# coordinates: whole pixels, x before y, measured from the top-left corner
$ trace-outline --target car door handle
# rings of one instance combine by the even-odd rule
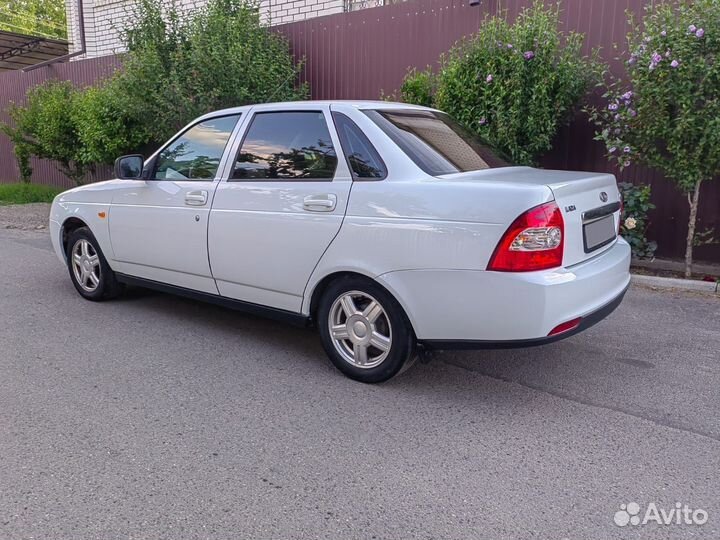
[[[208,192],[204,190],[199,190],[197,191],[193,191],[186,193],[185,197],[185,201],[186,205],[195,206],[204,206],[207,202]]]
[[[329,212],[335,209],[337,201],[336,195],[332,194],[324,194],[320,195],[314,195],[305,197],[303,201],[303,207],[305,210],[317,212]]]

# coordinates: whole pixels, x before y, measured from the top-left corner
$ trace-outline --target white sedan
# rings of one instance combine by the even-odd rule
[[[120,157],[116,163],[116,179],[71,189],[55,198],[50,215],[51,240],[77,291],[88,300],[110,299],[121,293],[125,284],[144,286],[317,327],[328,356],[341,371],[353,379],[372,383],[387,380],[412,363],[419,349],[521,347],[547,343],[577,333],[604,318],[619,305],[629,284],[630,247],[617,235],[622,204],[613,175],[546,170],[510,166],[440,111],[397,103],[340,101],[266,104],[217,111],[193,121],[147,160],[138,155]]]

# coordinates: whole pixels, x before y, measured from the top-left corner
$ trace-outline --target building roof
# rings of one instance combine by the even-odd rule
[[[22,69],[52,59],[68,54],[68,41],[54,39],[40,36],[26,35],[5,31],[0,31],[0,72],[5,71]]]

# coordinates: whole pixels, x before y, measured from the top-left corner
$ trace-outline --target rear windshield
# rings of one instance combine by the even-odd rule
[[[434,176],[510,166],[510,165],[476,137],[468,132],[444,113],[434,111],[412,110],[367,110],[362,111],[377,124],[419,167],[429,174]]]

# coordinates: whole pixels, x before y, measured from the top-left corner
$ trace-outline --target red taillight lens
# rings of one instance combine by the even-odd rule
[[[560,210],[556,202],[552,201],[533,208],[529,210],[517,218],[502,237],[491,258],[487,269],[491,271],[514,272],[524,272],[541,270],[558,267],[562,265],[564,246],[564,221]]]
[[[576,328],[577,328],[582,320],[582,318],[577,318],[570,321],[561,324],[554,328],[547,336],[552,336],[567,332]]]

